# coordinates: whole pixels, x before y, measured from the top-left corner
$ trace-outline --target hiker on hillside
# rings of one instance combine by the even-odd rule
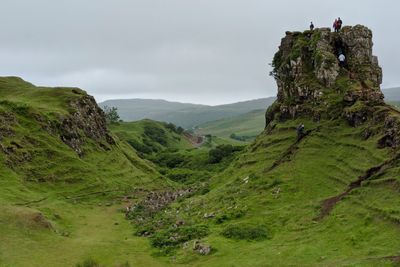
[[[339,62],[339,66],[343,68],[344,66],[345,68],[345,60],[346,58],[343,53],[340,53],[339,57],[338,55]]]
[[[314,27],[314,25],[312,21],[310,25],[310,30],[313,31]]]
[[[333,24],[334,33],[335,32],[339,31],[337,29],[338,24],[338,20],[336,18]]]
[[[297,127],[296,132],[297,130],[297,137],[299,140],[302,136],[303,138],[304,132],[305,127],[303,123],[302,123]]]

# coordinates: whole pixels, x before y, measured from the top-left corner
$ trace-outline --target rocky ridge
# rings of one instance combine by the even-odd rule
[[[320,28],[313,31],[297,32],[287,32],[281,43],[272,63],[273,70],[271,74],[276,79],[278,90],[278,99],[266,112],[266,130],[270,129],[275,126],[274,120],[283,121],[300,117],[308,117],[316,121],[341,117],[347,120],[350,125],[356,127],[368,122],[385,121],[383,129],[385,135],[380,143],[381,146],[399,147],[399,123],[397,117],[392,115],[398,112],[385,104],[383,100],[384,96],[380,89],[382,81],[382,70],[378,63],[378,58],[373,55],[372,31],[366,27],[361,25],[343,27],[339,33],[333,32],[328,28]],[[339,66],[338,56],[342,53],[346,56],[346,63],[344,67]],[[365,138],[373,134],[366,129]]]

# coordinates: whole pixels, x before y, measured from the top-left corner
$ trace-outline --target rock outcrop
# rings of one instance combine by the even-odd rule
[[[275,55],[272,63],[273,69],[271,73],[277,81],[278,95],[276,102],[267,109],[266,116],[266,133],[272,132],[277,122],[300,117],[306,117],[314,120],[343,118],[353,127],[364,126],[362,138],[366,139],[373,135],[378,133],[382,136],[379,141],[379,147],[400,148],[400,112],[383,102],[383,94],[379,87],[382,82],[382,70],[378,63],[378,58],[374,56],[372,50],[373,46],[371,30],[361,25],[343,27],[339,33],[331,32],[329,28],[323,28],[302,32],[286,32],[286,36],[282,39],[278,51]],[[344,54],[346,58],[345,65],[340,68],[338,58],[339,54]]]
[[[365,109],[360,108],[383,103],[383,95],[379,87],[382,81],[382,71],[378,64],[378,59],[372,53],[372,32],[363,25],[343,27],[339,33],[331,32],[329,28],[323,28],[302,32],[286,32],[286,36],[282,40],[278,51],[275,55],[272,63],[273,69],[271,73],[276,79],[278,90],[278,99],[269,109],[266,115],[266,121],[267,127],[274,119],[283,120],[305,115],[319,121],[322,117],[343,116],[351,120],[356,119],[353,125],[359,124],[365,114],[353,114],[354,109],[349,108],[356,104],[357,112],[365,113]],[[344,54],[346,58],[346,67],[340,68],[338,58],[339,54]]]
[[[104,113],[98,106],[94,98],[88,95],[84,95],[76,101],[69,103],[73,111],[70,115],[61,119],[60,125],[57,127],[62,141],[75,150],[78,155],[82,156],[83,152],[82,147],[85,142],[85,137],[93,140],[105,148],[104,143],[113,144],[115,143],[107,128]]]
[[[58,135],[61,140],[72,149],[81,157],[84,155],[84,151],[83,147],[88,140],[91,140],[102,148],[105,149],[109,149],[106,145],[113,145],[115,142],[107,127],[104,112],[97,104],[95,100],[92,96],[88,95],[82,91],[75,92],[81,96],[68,103],[69,114],[58,116],[56,120],[49,120],[45,117],[38,114],[35,115],[35,119],[41,126],[44,130],[53,135]]]

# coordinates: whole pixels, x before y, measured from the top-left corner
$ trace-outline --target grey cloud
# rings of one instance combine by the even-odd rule
[[[215,104],[275,95],[275,82],[268,75],[270,62],[285,30],[305,30],[312,19],[317,27],[330,27],[334,17],[341,16],[346,24],[365,24],[374,31],[375,52],[384,70],[384,86],[400,86],[400,79],[396,72],[400,56],[396,51],[400,44],[400,39],[396,33],[400,18],[397,14],[399,5],[395,0],[378,1],[366,0],[345,1],[341,0],[331,2],[312,0],[295,1],[289,0],[274,1],[266,0],[87,0],[57,0],[2,0],[0,22],[0,75],[17,75],[39,85],[61,85],[82,87],[98,99],[134,97],[163,98],[171,100]]]

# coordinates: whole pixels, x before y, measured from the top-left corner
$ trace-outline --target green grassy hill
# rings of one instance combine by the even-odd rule
[[[169,263],[193,266],[397,266],[400,260],[399,224],[400,220],[400,155],[400,112],[383,102],[383,96],[379,88],[381,71],[375,60],[371,59],[371,32],[365,27],[359,25],[352,27],[344,27],[340,33],[332,33],[327,29],[318,29],[312,32],[287,32],[273,61],[274,75],[278,82],[278,99],[268,110],[266,115],[267,127],[252,144],[228,160],[230,165],[213,174],[203,193],[188,196],[156,212],[151,212],[144,201],[134,207],[128,216],[140,229],[137,234],[148,237],[150,243]],[[339,69],[333,52],[336,46],[345,46],[349,60],[347,69]],[[231,148],[220,147],[219,151],[209,152],[222,156]],[[297,125],[305,123],[305,132],[297,135]]]
[[[170,216],[169,220],[183,220],[188,225],[206,225],[209,235],[202,239],[203,243],[211,245],[216,251],[208,257],[193,256],[190,249],[179,250],[177,256],[178,262],[191,264],[195,266],[261,266],[266,263],[271,266],[391,266],[390,256],[398,256],[400,243],[397,237],[400,233],[398,225],[400,215],[398,190],[400,173],[400,163],[398,157],[388,149],[377,149],[377,142],[383,136],[377,135],[367,140],[361,136],[367,127],[352,128],[340,120],[325,123],[305,122],[306,129],[311,130],[310,134],[300,142],[296,141],[295,128],[300,120],[277,124],[272,132],[263,134],[221,174],[214,177],[210,186],[210,193],[173,205],[164,212]],[[390,162],[387,166],[372,174],[360,187],[350,191],[335,205],[330,213],[321,218],[325,200],[346,192],[350,184],[384,162]],[[165,215],[158,219],[162,222],[167,220]],[[212,214],[212,216],[205,219],[205,214]],[[186,210],[177,214],[178,210]]]
[[[94,99],[81,90],[73,88],[49,88],[37,87],[17,77],[0,78],[0,266],[72,266],[90,257],[94,257],[109,265],[113,265],[127,261],[137,264],[159,264],[149,254],[138,251],[148,247],[147,243],[133,236],[131,227],[119,210],[128,203],[120,203],[123,196],[137,190],[148,190],[168,186],[165,179],[156,171],[153,165],[139,157],[131,147],[108,132],[102,112],[97,106]]]
[[[266,127],[250,145],[234,146],[219,138],[199,148],[193,146],[188,135],[174,125],[147,120],[137,122],[106,125],[103,113],[92,97],[77,88],[49,88],[37,87],[18,78],[0,78],[0,266],[125,266],[398,266],[400,259],[400,110],[384,103],[380,87],[382,70],[372,56],[372,32],[364,26],[344,26],[338,34],[324,28],[303,32],[287,32],[272,63],[273,73],[278,82],[278,98],[266,111]],[[222,136],[233,130],[245,132],[251,127],[240,126],[234,119],[208,126]],[[337,48],[345,49],[348,61],[346,68],[339,68],[334,53]],[[302,133],[297,127],[302,123],[306,127]],[[248,116],[246,123],[253,124]]]
[[[155,152],[167,149],[179,150],[180,149],[189,149],[194,147],[183,134],[183,129],[169,123],[159,122],[146,119],[144,120],[133,122],[119,122],[119,123],[110,125],[110,130],[122,140],[124,140],[140,153]]]
[[[152,120],[169,122],[188,129],[203,123],[213,121],[224,118],[228,118],[246,113],[256,109],[265,109],[275,100],[274,96],[269,98],[266,98],[240,102],[231,104],[213,106],[190,104],[186,103],[170,102],[163,100],[139,99],[117,100],[109,100],[98,104],[102,107],[106,106],[118,108],[118,113],[124,121],[135,121],[145,119],[152,119]]]
[[[253,111],[240,115],[232,117],[210,122],[205,123],[200,125],[196,127],[195,132],[202,135],[210,134],[224,139],[230,141],[235,139],[231,138],[232,134],[236,135],[236,139],[241,139],[245,142],[249,142],[254,140],[263,130],[265,126],[265,110],[253,110]]]

